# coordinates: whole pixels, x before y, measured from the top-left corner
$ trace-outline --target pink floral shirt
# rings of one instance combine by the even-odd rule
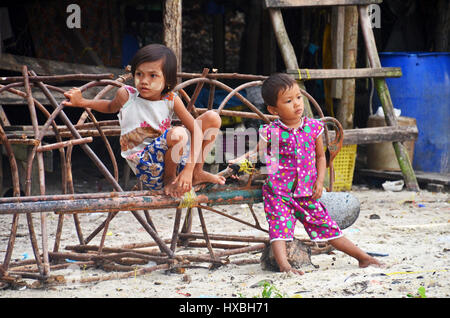
[[[265,125],[260,128],[260,135],[264,140],[268,142],[266,160],[268,175],[266,183],[276,195],[286,196],[303,197],[312,195],[313,186],[317,178],[315,145],[316,139],[320,136],[324,129],[324,125],[322,121],[304,117],[299,128],[296,129],[287,127],[280,120],[276,120],[269,124]],[[298,183],[294,189],[296,177]]]

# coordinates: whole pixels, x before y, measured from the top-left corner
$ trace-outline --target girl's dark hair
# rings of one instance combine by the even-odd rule
[[[177,62],[176,57],[173,51],[169,48],[163,45],[159,44],[151,44],[146,46],[145,46],[138,50],[130,62],[131,70],[132,75],[134,76],[137,67],[141,64],[145,62],[152,62],[162,60],[162,71],[164,76],[165,82],[165,87],[162,92],[163,95],[175,87],[177,82]]]
[[[262,86],[261,91],[262,97],[266,106],[271,106],[276,107],[278,95],[280,91],[283,91],[291,87],[296,84],[296,80],[292,77],[287,74],[283,73],[274,73],[265,80]]]

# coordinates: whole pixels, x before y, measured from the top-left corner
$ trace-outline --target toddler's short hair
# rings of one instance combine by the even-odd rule
[[[297,84],[295,79],[289,75],[285,73],[274,73],[267,78],[264,82],[262,86],[261,91],[262,97],[266,106],[271,106],[276,107],[279,92],[287,89]]]
[[[137,67],[141,64],[145,62],[152,62],[157,61],[163,59],[162,67],[162,71],[165,79],[166,86],[162,92],[163,95],[175,87],[177,82],[177,62],[176,57],[173,51],[169,48],[161,44],[151,44],[145,46],[138,50],[130,62],[131,70],[132,75],[134,76]]]

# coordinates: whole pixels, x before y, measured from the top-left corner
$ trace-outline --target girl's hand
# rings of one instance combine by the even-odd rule
[[[316,181],[313,187],[313,190],[312,199],[316,200],[320,198],[322,196],[323,188],[323,183],[319,181]]]
[[[83,106],[84,101],[85,101],[83,97],[80,89],[75,87],[64,93],[64,96],[70,100],[66,101],[61,102],[64,106],[81,107]]]

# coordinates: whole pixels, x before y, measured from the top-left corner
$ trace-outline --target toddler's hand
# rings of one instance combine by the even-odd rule
[[[233,171],[231,175],[232,180],[233,179],[237,179],[238,181],[239,177],[239,173],[240,167],[239,165],[234,163],[231,163],[227,166]]]
[[[313,190],[312,199],[316,200],[320,198],[322,196],[323,188],[323,183],[319,181],[316,181],[313,187]]]

